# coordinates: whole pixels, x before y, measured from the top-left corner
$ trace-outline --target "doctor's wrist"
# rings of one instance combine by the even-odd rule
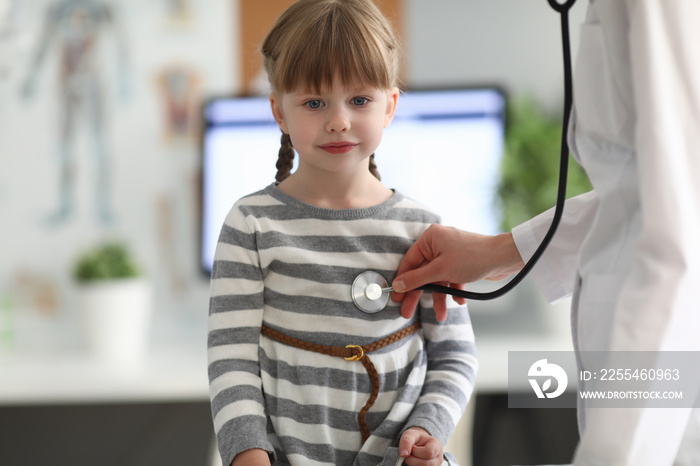
[[[491,272],[485,279],[492,280],[496,281],[505,279],[518,272],[523,268],[525,264],[514,242],[512,233],[508,232],[492,236],[490,240],[491,244],[492,259],[493,259]]]

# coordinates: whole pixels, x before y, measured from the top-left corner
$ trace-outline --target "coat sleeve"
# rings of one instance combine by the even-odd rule
[[[571,295],[577,271],[577,264],[580,247],[593,222],[598,204],[596,192],[592,191],[567,200],[560,224],[549,246],[530,273],[538,287],[549,302],[553,303]],[[512,229],[513,238],[520,254],[525,262],[530,259],[546,234],[551,224],[554,213],[553,208],[526,222]]]
[[[229,465],[237,454],[248,449],[258,448],[273,452],[273,447],[267,439],[265,407],[262,391],[258,350],[263,314],[263,281],[254,233],[247,225],[245,217],[238,207],[234,206],[224,223],[217,246],[212,272],[208,330],[208,367],[212,415],[220,453],[224,465]]]
[[[637,155],[640,202],[644,221],[631,270],[624,283],[616,306],[610,346],[613,351],[698,351],[700,347],[697,331],[700,327],[699,296],[700,290],[700,164],[700,130],[700,55],[697,49],[700,39],[697,21],[700,16],[700,2],[693,0],[627,0],[626,4],[632,83],[637,119],[634,135]],[[687,424],[691,409],[640,409],[591,409],[575,463],[582,466],[605,464],[648,465],[673,464]],[[684,393],[684,397],[693,400],[698,393]]]

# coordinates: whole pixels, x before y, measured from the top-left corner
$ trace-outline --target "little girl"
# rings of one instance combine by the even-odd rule
[[[210,393],[215,430],[224,465],[436,465],[457,464],[442,449],[470,399],[477,366],[472,328],[466,310],[453,304],[444,321],[437,322],[430,297],[423,298],[420,312],[410,320],[402,319],[396,303],[377,313],[365,313],[353,304],[350,288],[356,275],[369,269],[380,274],[390,283],[405,251],[438,217],[427,209],[381,184],[373,154],[394,114],[398,98],[397,77],[399,46],[386,19],[370,0],[301,0],[290,7],[280,18],[261,45],[272,92],[270,98],[272,112],[283,133],[276,183],[237,202],[226,218],[217,247],[212,275],[208,342]],[[290,175],[295,150],[299,155],[298,169]]]

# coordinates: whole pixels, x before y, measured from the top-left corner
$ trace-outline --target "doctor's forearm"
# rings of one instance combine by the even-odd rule
[[[508,232],[492,237],[493,247],[492,245],[493,260],[491,273],[484,279],[488,280],[502,280],[518,272],[524,267],[525,263],[522,256],[515,243],[512,233]]]

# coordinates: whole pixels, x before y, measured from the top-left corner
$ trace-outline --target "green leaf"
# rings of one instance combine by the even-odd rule
[[[521,100],[510,104],[508,110],[508,123],[506,131],[504,154],[501,165],[501,180],[497,190],[497,201],[502,213],[501,228],[506,231],[552,207],[556,202],[560,156],[561,123],[546,116],[531,100]],[[592,190],[587,174],[570,155],[567,182],[567,198]]]
[[[76,280],[82,282],[96,280],[127,278],[135,277],[140,275],[140,271],[125,246],[119,243],[107,243],[84,253],[77,261],[73,270],[73,274]]]

